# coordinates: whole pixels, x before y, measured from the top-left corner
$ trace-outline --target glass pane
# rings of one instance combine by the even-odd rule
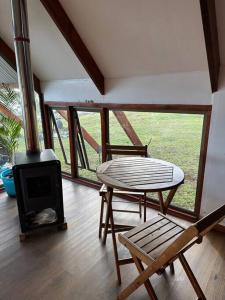
[[[117,113],[116,111],[114,112],[110,111],[109,114],[109,121],[110,119],[109,125],[110,139],[110,143],[114,145],[132,145],[132,143],[128,137],[120,124],[117,119],[115,114]]]
[[[140,139],[143,145],[148,145],[148,151],[151,157],[169,161],[181,167],[185,174],[185,184],[180,187],[173,200],[172,204],[189,210],[194,210],[198,171],[203,121],[203,115],[190,114],[170,113],[132,112],[125,112],[125,118],[127,118],[130,124],[130,132],[134,131]],[[132,144],[133,136],[129,138],[125,131],[115,117],[114,112],[110,112],[110,144]],[[156,198],[156,194],[150,196]]]
[[[38,134],[40,150],[42,150],[45,148],[44,145],[43,131],[42,124],[41,115],[40,110],[39,97],[37,93],[35,93],[36,111],[37,116]],[[21,135],[19,141],[19,142],[18,152],[25,152],[26,150],[25,139],[24,134],[24,130],[21,130]],[[18,107],[17,112],[18,110],[18,114],[21,118],[22,120],[22,104]]]
[[[76,148],[79,168],[78,169],[79,176],[85,178],[96,181],[98,180],[95,173],[96,169],[101,163],[102,152],[101,145],[101,127],[100,112],[93,112],[77,111],[78,122],[79,122],[78,126],[79,132],[78,136],[79,140],[79,144]],[[79,146],[80,151],[77,150]]]
[[[43,150],[45,149],[43,133],[42,122],[40,109],[39,96],[36,92],[35,95],[36,109],[37,117],[38,129],[38,133],[40,149]]]
[[[64,172],[71,174],[71,165],[70,154],[69,137],[67,113],[67,111],[62,109],[63,110],[54,110],[56,109],[52,110],[53,116],[52,115],[53,137],[54,150],[56,154],[56,155],[61,162],[61,167]]]

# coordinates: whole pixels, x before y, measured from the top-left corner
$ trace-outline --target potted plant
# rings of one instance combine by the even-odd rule
[[[18,105],[19,101],[19,95],[7,85],[3,84],[0,93],[0,146],[8,156],[8,163],[12,163],[13,155],[16,150],[18,146],[18,142],[22,125],[21,119],[15,114],[15,109]],[[1,177],[7,193],[11,196],[15,196],[15,187],[11,168],[7,168],[1,173]]]

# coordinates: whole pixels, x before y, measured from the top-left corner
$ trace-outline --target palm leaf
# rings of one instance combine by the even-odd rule
[[[16,107],[19,103],[19,95],[15,90],[11,89],[8,85],[4,84],[2,84],[0,90],[0,103],[7,108],[12,111],[14,111],[15,105]]]
[[[13,153],[14,153],[18,146],[18,140],[20,136],[21,126],[15,119],[10,119],[8,118],[3,115],[1,115],[0,132],[0,146],[4,148],[11,159]]]

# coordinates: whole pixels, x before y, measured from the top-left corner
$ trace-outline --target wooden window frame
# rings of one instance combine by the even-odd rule
[[[43,123],[45,126],[45,132],[47,136],[45,138],[48,143],[48,147],[52,148],[52,131],[49,110],[54,108],[57,109],[64,109],[68,111],[68,125],[70,141],[70,151],[71,157],[74,157],[73,162],[71,160],[71,174],[63,173],[63,177],[71,180],[80,184],[83,184],[93,188],[99,188],[101,184],[90,180],[79,177],[77,170],[77,163],[74,139],[72,138],[74,135],[74,126],[72,117],[74,109],[95,111],[96,109],[100,112],[101,120],[101,131],[102,153],[102,162],[106,161],[106,145],[109,141],[109,111],[115,110],[128,111],[168,113],[196,114],[203,115],[203,121],[201,142],[197,183],[194,212],[186,209],[175,206],[171,206],[168,210],[169,214],[191,221],[196,221],[200,216],[200,212],[202,195],[206,160],[210,125],[212,106],[210,105],[187,105],[141,104],[131,104],[109,103],[79,102],[65,102],[49,101],[45,103],[45,111],[44,115],[45,119]],[[155,209],[159,209],[159,205],[156,201],[152,200],[148,206]],[[125,197],[130,199],[129,200],[133,201],[137,200],[133,197]]]

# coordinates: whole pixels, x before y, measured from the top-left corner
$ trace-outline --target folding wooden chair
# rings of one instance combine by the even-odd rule
[[[206,298],[183,254],[196,243],[201,243],[203,236],[225,217],[225,204],[219,208],[186,229],[162,214],[160,214],[149,222],[147,222],[142,225],[131,230],[123,235],[119,234],[119,240],[124,246],[128,248],[135,264],[140,274],[132,283],[119,294],[118,300],[126,299],[131,294],[142,285],[144,284],[151,299],[156,300],[157,298],[149,279],[154,273],[158,273],[163,268],[165,268],[177,259],[179,259],[197,295],[199,300],[205,300]],[[146,263],[147,267],[144,269],[142,262]]]
[[[107,160],[111,160],[113,155],[134,156],[148,157],[147,145],[143,146],[131,146],[115,145],[111,145],[107,144],[106,146],[107,156]],[[132,213],[136,213],[140,215],[140,219],[142,216],[142,201],[144,204],[144,221],[146,221],[146,197],[145,193],[137,192],[132,192],[122,191],[115,189],[114,190],[113,194],[118,196],[123,195],[130,195],[135,196],[139,198],[137,203],[139,204],[139,208],[138,210],[116,209],[112,209],[113,212]],[[106,202],[106,198],[107,188],[105,184],[103,184],[99,192],[99,194],[101,197],[101,207],[100,211],[99,230],[99,238],[101,238],[102,234],[102,230],[105,226],[104,222],[103,221],[104,209],[104,205]],[[103,239],[103,243],[105,244],[107,235],[105,235]],[[125,202],[127,203],[129,201],[122,200],[119,202]],[[126,227],[120,231],[127,231]]]

